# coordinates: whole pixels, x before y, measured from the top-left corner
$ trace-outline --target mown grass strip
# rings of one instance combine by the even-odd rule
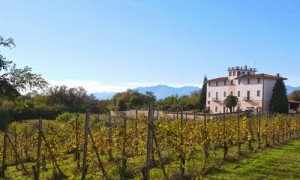
[[[253,154],[238,161],[233,163],[226,163],[221,166],[210,171],[204,178],[211,179],[300,179],[300,140],[295,140],[290,142],[286,145],[275,146],[267,150],[263,150],[258,153]]]

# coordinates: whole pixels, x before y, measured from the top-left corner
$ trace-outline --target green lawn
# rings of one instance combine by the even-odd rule
[[[280,146],[276,146],[266,150],[260,151],[260,152],[241,159],[236,162],[226,163],[222,165],[218,168],[211,170],[204,178],[211,179],[300,179],[300,140],[294,140],[286,145]]]

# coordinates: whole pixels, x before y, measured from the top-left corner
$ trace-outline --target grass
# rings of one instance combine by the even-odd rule
[[[294,140],[287,144],[282,146],[275,146],[271,148],[266,150],[262,150],[258,153],[249,155],[248,157],[242,159],[235,162],[226,163],[217,168],[212,169],[204,178],[207,179],[300,179],[300,140]]]

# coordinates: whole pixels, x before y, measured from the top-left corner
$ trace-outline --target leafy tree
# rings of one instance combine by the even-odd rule
[[[139,107],[143,106],[144,102],[144,100],[142,96],[132,96],[129,101],[129,107],[132,108],[141,108]]]
[[[199,103],[199,107],[200,111],[203,111],[205,107],[206,103],[207,86],[207,78],[205,74],[203,85],[201,91],[200,99]]]
[[[289,99],[294,100],[300,101],[300,90],[296,90],[294,91],[289,95]]]
[[[150,102],[155,102],[156,101],[156,97],[153,92],[149,91],[146,91],[145,96],[145,102],[143,103],[147,105],[149,101]]]
[[[126,104],[124,99],[120,99],[122,100],[118,101],[117,106],[117,110],[120,111],[125,111],[127,108]]]
[[[224,101],[225,107],[229,108],[230,109],[230,113],[234,112],[233,111],[233,108],[237,106],[238,100],[238,98],[237,97],[232,95],[231,93],[230,95],[228,95]]]
[[[68,108],[69,113],[70,112],[79,112],[83,113],[84,112],[88,109],[93,113],[97,113],[100,111],[97,107],[97,103],[96,99],[94,95],[88,95],[86,90],[83,87],[69,88],[66,86],[56,86],[50,88],[47,94],[47,104],[53,106],[59,104],[63,105]]]
[[[155,95],[151,92],[146,92],[146,94],[139,93],[138,91],[129,89],[125,92],[117,93],[112,97],[111,102],[112,109],[116,110],[121,109],[126,110],[130,110],[130,108],[147,108],[148,102],[150,101],[155,102],[156,100],[156,99]],[[122,106],[121,108],[120,106],[120,102]]]
[[[164,99],[160,100],[156,103],[158,107],[159,106],[162,110],[175,110],[179,108],[180,106],[179,98],[178,95],[171,95],[173,96],[169,96]]]
[[[21,69],[16,68],[16,65],[11,61],[7,61],[5,57],[0,54],[0,98],[4,98],[8,99],[13,100],[18,96],[20,95],[20,91],[25,91],[23,90],[31,89],[36,87],[42,89],[48,85],[48,83],[44,80],[40,74],[37,74],[31,73],[32,70],[33,69],[27,66]],[[4,39],[1,35],[0,37],[0,47],[2,44],[2,46],[10,48],[15,47],[15,44],[12,38]]]
[[[278,78],[275,83],[272,94],[270,102],[270,111],[276,113],[288,113],[288,101],[285,84],[284,83],[282,78]]]

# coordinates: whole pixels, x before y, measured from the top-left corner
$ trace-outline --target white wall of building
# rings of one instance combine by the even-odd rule
[[[237,96],[239,100],[238,106],[243,110],[251,108],[262,108],[264,112],[269,112],[269,107],[270,101],[272,94],[272,90],[277,79],[262,78],[256,77],[258,78],[253,78],[250,76],[248,80],[245,75],[255,75],[255,69],[251,71],[244,71],[248,67],[243,68],[233,68],[229,70],[228,74],[228,78],[220,78],[216,80],[209,81],[207,85],[207,99],[206,106],[210,108],[210,113],[219,113],[223,112],[224,102],[227,96],[231,93],[235,96]],[[250,93],[250,99],[247,98],[249,91]],[[238,71],[240,71],[240,76],[238,76]],[[234,83],[231,85],[231,81]],[[224,85],[224,80],[226,82]]]

